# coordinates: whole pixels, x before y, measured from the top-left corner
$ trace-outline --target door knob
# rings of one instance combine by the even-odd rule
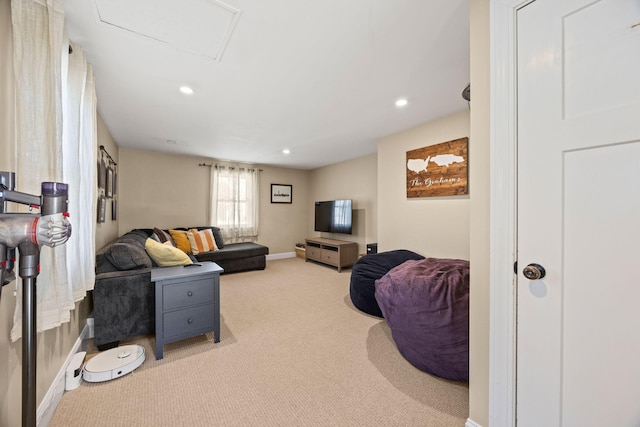
[[[532,280],[538,280],[544,278],[546,274],[545,268],[538,264],[533,263],[526,266],[523,270],[523,274],[527,279]]]

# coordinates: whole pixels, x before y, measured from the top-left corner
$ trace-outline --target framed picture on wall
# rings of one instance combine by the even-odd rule
[[[103,159],[98,160],[97,169],[98,186],[99,188],[104,189],[106,185],[106,165]]]
[[[424,147],[406,152],[406,198],[415,198],[445,196],[455,196],[468,194],[468,137],[462,138]]]
[[[111,203],[111,209],[112,221],[118,220],[117,219],[117,199],[113,199]]]
[[[292,185],[275,184],[271,184],[271,203],[281,203],[292,204]]]
[[[112,198],[114,193],[113,190],[114,174],[114,170],[110,167],[109,166],[106,170],[106,188],[105,190],[107,199],[108,198]]]
[[[112,177],[112,193],[113,197],[115,197],[117,193],[117,170],[114,166]]]
[[[102,196],[98,196],[97,217],[97,222],[99,223],[103,223],[105,222],[106,212],[106,197]]]

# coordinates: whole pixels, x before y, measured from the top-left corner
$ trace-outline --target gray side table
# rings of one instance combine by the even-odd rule
[[[220,302],[219,279],[223,269],[213,262],[202,262],[189,266],[163,267],[153,268],[151,272],[151,281],[155,283],[156,319],[155,337],[156,341],[156,360],[163,359],[163,345],[212,331],[214,332],[214,342],[220,342]]]

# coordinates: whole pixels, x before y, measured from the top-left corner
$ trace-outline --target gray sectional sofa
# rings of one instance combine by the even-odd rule
[[[93,292],[94,334],[94,343],[101,351],[117,346],[120,340],[140,335],[149,334],[155,332],[155,289],[151,282],[151,269],[156,267],[145,249],[145,241],[153,234],[153,229],[135,229],[125,234],[107,245],[96,253],[96,278]],[[219,232],[214,234],[219,247],[223,246],[219,250],[190,255],[196,261],[213,261],[224,269],[224,274],[250,270],[263,270],[266,266],[266,256],[269,251],[268,247],[254,243],[243,243],[223,244],[218,228],[212,227],[191,227],[199,229],[211,228]]]

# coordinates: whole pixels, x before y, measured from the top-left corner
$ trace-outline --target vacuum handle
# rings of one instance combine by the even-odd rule
[[[42,192],[41,215],[49,215],[67,212],[68,206],[68,185],[64,183],[52,182],[43,182],[41,185]]]

